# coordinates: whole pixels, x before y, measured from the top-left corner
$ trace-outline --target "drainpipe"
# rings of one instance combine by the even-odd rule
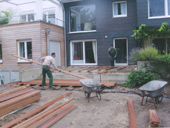
[[[67,66],[67,53],[66,50],[67,52],[66,47],[66,33],[65,20],[65,9],[63,3],[59,0],[58,0],[62,7],[63,11],[63,23],[64,31],[64,35],[65,49],[65,66]]]
[[[47,55],[51,55],[49,53],[49,40],[50,28],[45,28],[45,30],[47,38]]]

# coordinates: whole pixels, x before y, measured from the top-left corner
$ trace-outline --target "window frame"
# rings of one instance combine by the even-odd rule
[[[20,22],[23,23],[31,22],[35,21],[35,13],[29,13],[23,14],[25,13],[21,14],[20,15]],[[32,15],[31,14],[33,15],[34,19],[33,21],[28,21],[28,15]],[[26,16],[26,20],[24,21],[23,22],[21,18],[22,16]]]
[[[97,47],[97,40],[95,39],[89,39],[87,40],[74,40],[70,41],[70,64],[73,65],[97,65],[98,64],[98,60]],[[96,63],[86,63],[85,60],[86,56],[85,58],[85,42],[88,41],[95,41],[96,43]],[[82,42],[83,44],[83,63],[82,64],[78,63],[77,64],[73,63],[73,57],[72,52],[73,54],[72,47],[73,43],[77,43],[78,42]]]
[[[116,1],[117,2],[113,2],[112,5],[112,10],[113,16],[112,14],[113,18],[126,17],[127,17],[127,1]],[[117,3],[124,3],[125,2],[126,6],[126,10],[125,8],[126,14],[120,15],[114,15],[114,4]]]
[[[20,40],[17,42],[18,46],[18,56],[20,56],[20,45],[18,45],[22,42],[24,42],[25,53],[27,53],[28,53],[27,48],[27,42],[31,42],[31,49],[32,47],[32,40]],[[30,61],[23,60],[19,58],[18,57],[18,62],[28,62]],[[25,54],[25,58],[28,59],[28,58],[27,54]],[[31,58],[30,60],[32,60]]]
[[[1,55],[2,53],[2,42],[0,40],[1,48]],[[3,63],[3,59],[0,59],[0,63]],[[2,58],[3,58],[3,57],[2,56]]]
[[[165,8],[164,9],[165,15],[163,16],[157,16],[151,17],[150,14],[150,0],[147,0],[148,6],[148,19],[155,19],[166,18],[170,18],[170,13],[168,16],[168,0],[164,0],[164,4]],[[169,8],[170,10],[170,7]]]
[[[73,31],[72,33],[71,28],[70,20],[71,16],[71,12],[70,9],[74,7],[82,7],[92,5],[94,5],[96,10],[96,6],[95,4],[87,4],[87,5],[73,6],[69,7],[69,30],[68,34],[70,34],[74,33],[72,34],[77,33],[82,33],[95,32],[97,31],[97,27],[96,30],[92,30],[84,31]]]
[[[43,21],[48,23],[51,22],[49,16],[51,12],[54,12],[54,23],[51,24],[55,24],[56,20],[56,12],[55,8],[46,8],[45,10],[44,8],[42,12],[43,16]],[[44,18],[44,13],[45,15],[45,21]]]
[[[126,43],[127,53],[126,52],[127,56],[127,63],[116,63],[116,59],[115,61],[115,65],[120,65],[124,66],[128,65],[128,59],[129,61],[128,56],[129,56],[128,51],[128,38],[126,37],[120,37],[118,38],[113,38],[113,45],[116,49],[115,44],[115,40],[120,39],[126,39]]]

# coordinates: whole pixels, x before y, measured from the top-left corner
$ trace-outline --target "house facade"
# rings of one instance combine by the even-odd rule
[[[133,30],[140,26],[141,24],[145,24],[151,27],[159,27],[164,22],[170,22],[170,0],[110,0],[83,0],[79,1],[73,1],[68,3],[64,3],[65,13],[66,48],[67,56],[67,65],[109,65],[108,48],[113,44],[116,48],[118,52],[116,62],[115,60],[116,65],[128,65],[128,56],[131,49],[139,46],[139,43],[133,38],[130,36],[133,34]],[[154,40],[154,44],[159,50],[161,45],[162,39],[158,38]],[[152,40],[145,41],[145,46],[152,46]],[[166,48],[169,47],[165,42]],[[167,42],[169,43],[169,38]]]
[[[24,1],[13,0],[9,1],[0,2],[1,10],[6,10],[4,7],[9,8],[15,12],[12,17],[8,17],[4,19],[0,17],[0,24],[1,22],[0,29],[0,70],[8,66],[16,66],[32,64],[30,62],[12,57],[13,54],[29,59],[38,60],[43,56],[50,55],[51,52],[56,52],[56,58],[55,58],[57,66],[65,66],[65,47],[63,17],[63,13],[62,8],[59,2],[51,1],[44,1],[40,0],[30,1]],[[1,21],[8,21],[4,22]]]

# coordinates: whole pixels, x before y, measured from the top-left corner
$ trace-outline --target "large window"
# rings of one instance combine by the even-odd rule
[[[70,9],[70,30],[71,32],[82,31],[87,31],[96,30],[96,10],[95,5],[86,5],[88,6],[84,6],[72,7]]]
[[[25,58],[30,59],[32,59],[32,42],[30,41],[19,41],[18,44],[18,55]],[[20,59],[19,59],[19,61],[25,61]]]
[[[127,3],[124,1],[120,1],[122,2],[113,2],[113,17],[126,17],[127,15]]]
[[[170,0],[148,0],[148,6],[149,18],[161,18],[162,16],[162,18],[166,17],[170,17]]]
[[[153,45],[157,48],[160,54],[170,54],[170,38],[165,39],[167,38],[155,38],[153,41]]]
[[[0,41],[0,62],[2,62],[2,43]]]
[[[71,65],[96,65],[97,63],[97,44],[95,40],[91,40],[87,41],[72,41],[71,44]]]
[[[20,15],[20,21],[23,22],[29,22],[34,21],[34,14],[23,14],[25,15]]]

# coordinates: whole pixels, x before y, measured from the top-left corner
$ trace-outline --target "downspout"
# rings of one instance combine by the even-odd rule
[[[47,56],[51,55],[49,53],[49,40],[50,28],[45,28],[47,39]]]
[[[59,0],[58,0],[62,7],[63,11],[63,23],[64,31],[64,35],[65,49],[65,66],[67,66],[67,53],[66,50],[67,52],[66,47],[66,33],[65,20],[65,9],[63,3]]]

